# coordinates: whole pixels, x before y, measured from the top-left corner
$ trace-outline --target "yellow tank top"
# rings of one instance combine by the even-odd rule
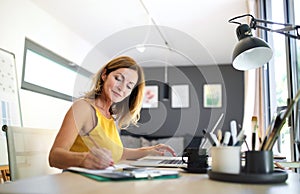
[[[117,129],[114,121],[113,118],[109,119],[102,115],[101,111],[100,113],[94,106],[94,108],[96,111],[97,120],[97,124],[95,128],[90,131],[89,135],[83,136],[78,135],[75,141],[70,150],[70,151],[79,152],[88,152],[90,148],[98,146],[99,147],[103,147],[111,151],[114,162],[118,162],[121,158],[123,153],[123,145],[120,138],[119,133]]]

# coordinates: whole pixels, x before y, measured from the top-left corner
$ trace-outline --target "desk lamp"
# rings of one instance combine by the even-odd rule
[[[247,70],[257,68],[262,66],[270,60],[273,54],[272,50],[266,42],[259,38],[252,36],[251,28],[255,30],[257,28],[272,32],[283,34],[288,37],[300,39],[299,30],[300,26],[296,25],[279,23],[265,20],[258,19],[254,18],[251,14],[240,15],[229,20],[229,23],[235,23],[240,25],[236,28],[236,33],[239,41],[235,47],[233,53],[232,59],[233,67],[239,70]],[[246,16],[251,17],[250,25],[237,22],[235,20]],[[274,24],[279,25],[284,27],[276,30],[260,25],[260,23],[267,24]],[[288,33],[291,31],[295,31],[296,35]]]
[[[299,30],[300,26],[296,25],[280,23],[264,20],[254,18],[251,14],[245,14],[240,16],[235,17],[229,20],[229,23],[234,23],[239,25],[236,30],[236,33],[239,41],[235,47],[233,53],[232,59],[233,67],[239,70],[248,70],[257,68],[262,66],[270,60],[272,56],[272,51],[268,44],[263,40],[259,38],[252,36],[251,29],[259,28],[267,31],[279,33],[291,38],[300,39]],[[295,105],[297,106],[300,98],[300,91],[299,89],[294,98],[289,104],[287,109],[282,117],[278,127],[274,132],[273,136],[268,138],[268,145],[262,150],[270,150],[273,146],[285,121],[286,118],[290,116]],[[235,21],[235,20],[243,17],[251,17],[250,25],[240,23]],[[274,24],[279,25],[284,27],[278,29],[273,29],[266,27],[266,24]],[[299,150],[300,148],[299,140],[298,142],[294,136],[295,140],[295,144],[297,144]],[[296,119],[298,116],[298,111],[296,111]],[[294,31],[294,33],[290,34],[291,31]],[[297,119],[295,125],[297,127]],[[259,24],[264,24],[264,26]],[[298,110],[298,107],[295,109]]]

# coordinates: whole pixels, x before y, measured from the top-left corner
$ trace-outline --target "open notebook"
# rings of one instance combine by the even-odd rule
[[[167,167],[178,168],[187,167],[187,164],[182,162],[182,157],[164,156],[147,156],[142,158],[141,158],[131,163],[130,165],[134,166],[145,167]]]

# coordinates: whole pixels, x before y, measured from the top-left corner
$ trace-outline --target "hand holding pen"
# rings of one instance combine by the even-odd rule
[[[99,146],[95,140],[89,134],[85,134],[85,135],[81,137],[87,137],[86,141],[90,141],[88,142],[90,151],[86,153],[86,154],[83,160],[80,165],[82,167],[88,168],[91,169],[104,169],[110,166],[114,166],[114,161],[113,163],[112,155],[111,151],[105,148]]]
[[[111,156],[111,152],[108,150],[104,148],[98,148],[94,147],[90,149],[90,152],[86,153],[85,157],[84,159],[80,165],[81,166],[85,168],[94,169],[104,169],[110,166],[114,166],[114,164]]]

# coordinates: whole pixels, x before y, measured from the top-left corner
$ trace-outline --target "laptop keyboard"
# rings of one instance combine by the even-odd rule
[[[158,163],[161,164],[183,164],[183,161],[178,159],[167,159],[163,160],[160,162]]]

